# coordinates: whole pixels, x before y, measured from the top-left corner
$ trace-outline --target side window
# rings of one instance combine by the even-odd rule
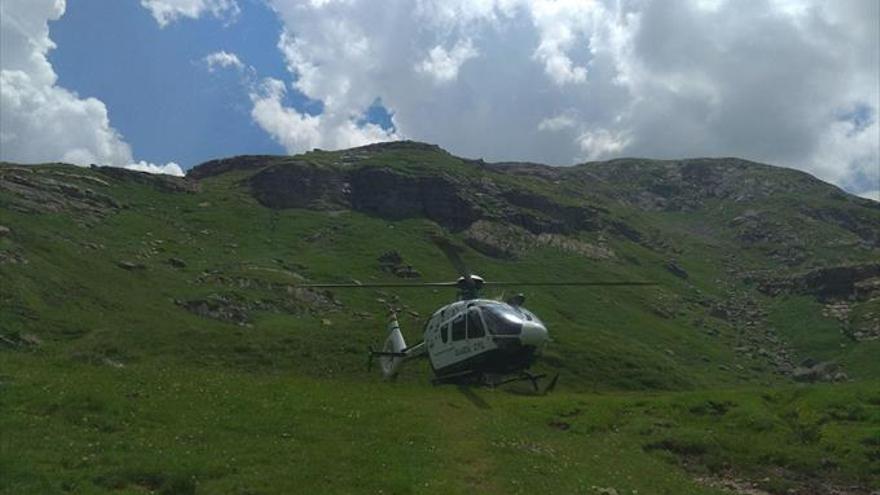
[[[448,340],[449,326],[448,324],[444,324],[441,328],[441,337],[443,342],[446,343]]]
[[[467,331],[469,339],[474,338],[481,338],[485,336],[485,330],[479,313],[477,309],[472,309],[468,311],[467,323],[468,327]]]
[[[466,326],[465,319],[464,315],[460,315],[454,319],[452,323],[452,337],[453,341],[456,341],[465,339],[466,333]]]

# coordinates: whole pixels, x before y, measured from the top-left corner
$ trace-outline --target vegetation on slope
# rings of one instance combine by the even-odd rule
[[[801,174],[735,160],[588,164],[563,170],[528,164],[495,165],[459,159],[427,144],[395,143],[338,152],[314,152],[296,157],[242,157],[204,164],[183,180],[109,169],[82,169],[61,165],[0,167],[0,311],[1,489],[13,493],[117,491],[280,493],[301,490],[391,492],[533,491],[675,493],[718,493],[719,485],[755,479],[772,494],[843,487],[855,493],[878,488],[880,465],[875,437],[880,423],[877,306],[870,266],[877,260],[880,208]],[[548,324],[553,340],[538,368],[562,375],[557,393],[546,398],[521,394],[524,390],[468,391],[428,385],[429,369],[423,361],[407,368],[396,385],[364,371],[365,349],[384,340],[385,305],[400,306],[406,338],[415,342],[425,317],[455,294],[430,290],[315,292],[294,287],[299,281],[397,281],[378,258],[392,250],[424,280],[452,280],[456,275],[429,238],[440,231],[464,247],[465,262],[488,280],[653,280],[658,287],[528,290],[526,303]],[[794,380],[839,382],[803,388]],[[821,270],[842,265],[860,268],[843,272]]]

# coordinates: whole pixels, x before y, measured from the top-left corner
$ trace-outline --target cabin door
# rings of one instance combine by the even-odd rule
[[[471,342],[467,338],[467,321],[465,313],[461,313],[452,320],[450,326],[450,333],[453,358],[456,364],[470,357],[473,353]]]

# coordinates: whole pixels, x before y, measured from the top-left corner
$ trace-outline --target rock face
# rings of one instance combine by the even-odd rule
[[[145,185],[164,192],[177,193],[177,192],[192,193],[198,191],[198,186],[197,182],[184,178],[161,174],[154,174],[115,167],[103,166],[92,166],[92,169],[107,177],[120,182],[132,182]]]
[[[250,155],[246,156],[241,156],[225,158],[206,162],[194,168],[187,172],[187,178],[192,179],[197,181],[206,178],[215,176],[232,171],[238,171],[253,170],[265,167],[267,163],[278,157],[269,155]]]
[[[516,259],[531,249],[542,246],[553,247],[562,251],[597,260],[614,258],[615,254],[613,250],[603,245],[590,243],[559,234],[549,233],[543,233],[536,235],[521,227],[507,223],[479,220],[471,225],[464,233],[464,241],[472,248],[490,257],[506,259]]]
[[[804,382],[817,382],[821,381],[830,382],[838,382],[847,381],[849,378],[847,374],[840,370],[839,366],[831,362],[816,362],[813,360],[809,359],[805,361],[793,371],[792,377],[795,381]]]
[[[874,282],[869,280],[880,276],[880,262],[848,265],[815,269],[801,274],[780,278],[775,278],[759,281],[758,289],[767,294],[774,295],[786,293],[811,294],[825,300],[836,298],[848,298],[858,296],[862,298],[866,298],[873,293]]]
[[[304,161],[295,161],[269,167],[255,174],[249,181],[256,200],[271,208],[350,209],[389,219],[425,217],[453,230],[461,230],[481,216],[480,210],[459,192],[464,188],[450,177],[415,177],[404,175],[383,167],[368,167],[351,170],[323,167]]]
[[[353,209],[385,218],[396,219],[419,217],[426,217],[452,230],[462,230],[482,216],[482,212],[464,192],[468,190],[461,182],[450,176],[413,177],[398,173],[388,168],[370,168],[354,170],[349,176],[350,190],[350,204]]]
[[[866,209],[847,209],[839,207],[803,208],[803,214],[817,220],[836,225],[843,229],[854,233],[866,243],[871,246],[880,247],[880,218],[870,210],[880,211],[880,203],[866,200],[863,204]]]
[[[99,179],[86,175],[51,169],[39,169],[27,167],[16,167],[2,166],[0,170],[0,191],[8,192],[12,202],[8,207],[26,213],[73,212],[101,215],[122,207],[115,199],[95,189],[110,185]]]
[[[293,161],[288,163],[267,167],[250,178],[251,188],[256,199],[264,205],[274,209],[295,208],[328,209],[350,207],[346,177],[331,168],[322,167],[303,161]]]
[[[192,193],[197,191],[198,184],[183,178],[140,172],[120,168],[92,166],[89,170],[62,164],[54,164],[48,167],[17,166],[0,163],[0,192],[8,193],[9,203],[2,205],[23,213],[48,213],[71,212],[78,213],[77,219],[83,221],[93,218],[103,217],[125,206],[107,192],[117,183],[134,183],[148,186],[160,191],[170,193]]]
[[[388,219],[427,218],[454,232],[466,230],[479,221],[491,221],[505,223],[524,229],[532,234],[566,234],[603,230],[637,241],[642,237],[640,233],[602,208],[585,204],[564,204],[548,196],[534,193],[508,185],[500,186],[489,176],[482,176],[478,181],[461,173],[442,169],[413,173],[379,163],[357,166],[320,164],[306,160],[286,160],[281,163],[269,164],[248,179],[254,197],[262,204],[271,208],[349,209]],[[200,171],[193,176],[202,176],[222,168],[233,170],[255,166],[253,157],[248,157],[243,164],[209,162],[207,171]],[[346,153],[361,156],[368,152],[359,148]],[[372,150],[380,145],[370,145]]]
[[[757,163],[735,158],[720,158],[718,159],[656,160],[622,159],[586,164],[584,169],[598,179],[620,186],[613,192],[619,197],[648,210],[689,211],[700,209],[707,200],[719,199],[742,203],[747,203],[781,194],[811,190],[821,190],[823,195],[832,193],[823,182],[805,173]]]

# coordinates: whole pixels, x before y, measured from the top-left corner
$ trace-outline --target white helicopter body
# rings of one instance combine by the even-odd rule
[[[539,318],[519,304],[488,299],[466,299],[449,304],[437,310],[427,321],[424,327],[423,341],[407,348],[396,318],[393,314],[389,326],[389,335],[382,351],[372,353],[379,356],[383,374],[386,378],[393,378],[398,373],[400,364],[407,359],[427,355],[435,376],[435,382],[457,381],[475,378],[480,380],[495,381],[506,375],[524,372],[531,366],[549,340],[548,331]]]

